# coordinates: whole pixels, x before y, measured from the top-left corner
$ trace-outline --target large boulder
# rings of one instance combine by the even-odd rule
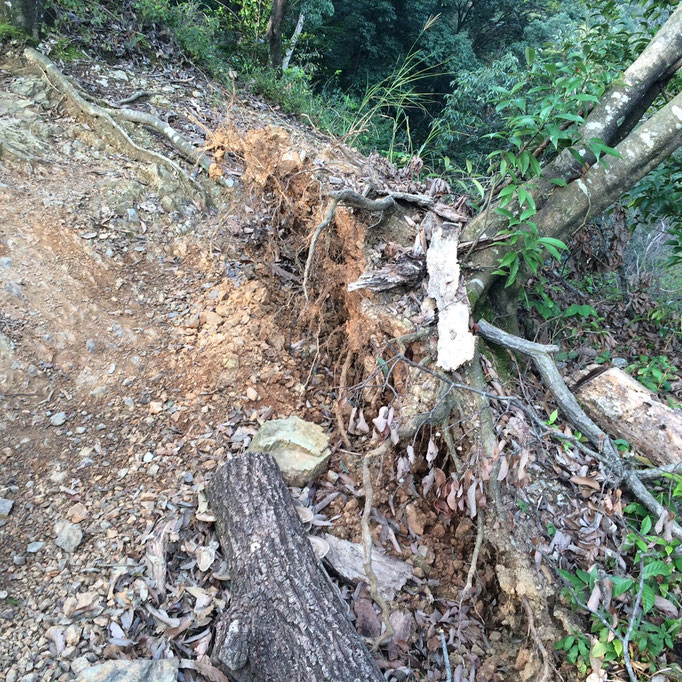
[[[302,487],[317,477],[326,469],[331,453],[329,446],[329,438],[320,426],[294,416],[284,419],[272,420],[264,424],[254,437],[248,449],[252,452],[270,452],[277,462],[286,483],[292,486]]]

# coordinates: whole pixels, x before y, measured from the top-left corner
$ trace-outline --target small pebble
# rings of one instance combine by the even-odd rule
[[[60,412],[53,414],[50,418],[50,425],[57,427],[63,425],[67,420],[67,416],[65,412]]]

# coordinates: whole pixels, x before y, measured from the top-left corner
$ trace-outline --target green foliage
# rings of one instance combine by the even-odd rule
[[[246,82],[252,91],[278,106],[286,113],[305,113],[314,116],[317,121],[323,106],[323,100],[313,92],[310,75],[299,67],[293,67],[279,75],[270,68],[257,66],[251,69],[246,76]]]
[[[74,61],[80,58],[82,58],[83,54],[82,50],[78,48],[74,42],[66,38],[59,38],[54,45],[51,52],[52,56],[64,62]]]
[[[671,248],[668,258],[668,265],[682,265],[682,154],[678,152],[670,157],[659,166],[644,177],[628,194],[628,207],[632,210],[634,221],[651,225],[660,220],[666,220],[668,224],[668,233],[670,237],[668,244]]]
[[[631,573],[609,573],[593,568],[589,573],[579,569],[574,571],[558,570],[567,585],[563,593],[565,599],[576,608],[581,608],[577,602],[586,605],[597,584],[603,596],[607,588],[610,593],[610,607],[598,606],[589,613],[590,631],[598,641],[590,649],[590,641],[586,633],[576,633],[556,643],[555,649],[565,651],[567,662],[577,667],[581,673],[586,673],[590,654],[607,662],[620,662],[624,659],[622,641],[630,626],[633,605],[639,599],[641,606],[635,615],[630,642],[632,659],[648,671],[649,676],[668,665],[662,658],[667,651],[672,651],[682,629],[682,618],[671,618],[671,613],[680,609],[682,594],[682,558],[679,553],[680,541],[676,539],[666,540],[663,536],[663,521],[659,522],[639,502],[628,505],[624,510],[629,530],[621,552],[630,559]],[[671,509],[682,499],[682,476],[666,475],[672,485],[667,488],[670,492],[658,496],[660,502]],[[599,615],[611,623],[621,639],[615,638],[604,625]]]
[[[11,40],[27,40],[27,34],[19,28],[13,25],[8,23],[0,22],[0,41]]]
[[[135,0],[135,8],[144,22],[162,24],[170,30],[182,51],[189,57],[201,64],[213,64],[214,66],[223,61],[218,49],[220,42],[220,35],[225,25],[225,10],[221,7],[211,9],[197,0],[184,0],[177,2],[170,0]]]
[[[628,371],[633,372],[639,381],[653,392],[666,391],[671,390],[670,379],[674,379],[678,373],[678,368],[670,362],[666,356],[662,355],[651,357],[647,355],[640,355],[637,361],[628,367]]]

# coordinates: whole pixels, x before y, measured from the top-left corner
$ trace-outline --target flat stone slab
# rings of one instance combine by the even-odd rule
[[[350,583],[368,582],[364,567],[364,548],[361,544],[352,542],[324,533],[321,537],[329,544],[329,550],[324,559],[340,577]],[[413,575],[412,567],[404,561],[389,556],[373,547],[372,554],[372,568],[377,578],[379,592],[388,600],[393,600],[396,594]]]
[[[80,672],[76,682],[173,682],[177,681],[178,664],[177,660],[162,660],[158,661],[146,660],[121,660],[117,661],[113,660],[100,664],[91,666]]]
[[[320,425],[305,421],[294,415],[286,419],[272,420],[264,424],[254,437],[248,448],[252,452],[270,452],[277,462],[286,483],[292,486],[302,487],[317,477],[326,469],[331,453],[329,446],[329,438]]]

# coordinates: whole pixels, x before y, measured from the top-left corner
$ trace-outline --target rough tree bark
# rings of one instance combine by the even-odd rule
[[[287,0],[273,0],[272,9],[267,29],[267,35],[269,46],[269,55],[270,63],[273,68],[280,69],[282,65],[282,22],[287,3]]]
[[[348,619],[343,605],[319,566],[274,459],[267,453],[247,453],[229,461],[218,470],[208,487],[208,497],[215,516],[220,542],[229,564],[231,577],[231,605],[218,624],[213,657],[217,664],[223,666],[237,682],[291,682],[322,682],[328,680],[370,682],[384,679],[370,654]]]
[[[0,3],[0,22],[6,22],[22,29],[37,40],[39,36],[41,24],[44,16],[45,0],[2,0]]]

